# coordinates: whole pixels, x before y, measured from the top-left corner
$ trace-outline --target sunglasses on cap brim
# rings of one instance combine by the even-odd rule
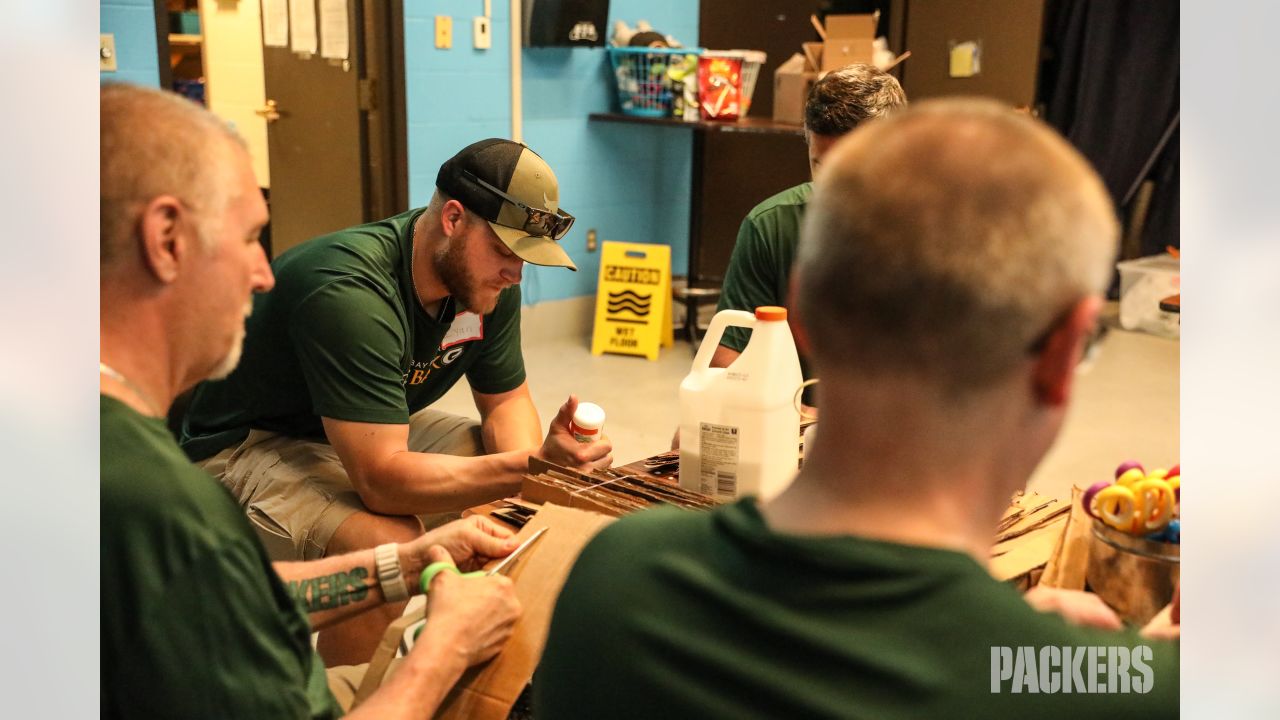
[[[466,170],[462,171],[468,178],[525,213],[525,220],[522,226],[516,229],[538,236],[547,236],[559,241],[574,224],[575,217],[563,211],[553,212],[531,207]]]

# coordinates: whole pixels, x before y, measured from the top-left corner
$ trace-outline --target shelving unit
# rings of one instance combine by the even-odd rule
[[[202,34],[171,32],[167,35],[170,72],[172,80],[171,89],[195,100],[204,101],[204,79],[205,75],[204,58],[204,44]],[[166,21],[170,22],[170,29],[179,29],[170,19],[174,13],[199,13],[199,0],[168,0]]]

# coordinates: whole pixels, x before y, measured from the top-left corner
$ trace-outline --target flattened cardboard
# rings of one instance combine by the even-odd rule
[[[508,644],[493,660],[470,669],[450,693],[437,714],[437,718],[484,720],[504,720],[531,678],[544,650],[554,604],[572,566],[586,543],[612,519],[598,514],[547,503],[521,531],[520,538],[527,537],[544,526],[550,529],[512,569],[510,575],[523,608],[523,613]]]
[[[572,493],[563,488],[555,487],[539,482],[536,477],[526,476],[522,479],[521,498],[529,503],[557,505],[616,517],[618,513],[612,508],[596,501],[590,496],[591,490],[576,493]]]

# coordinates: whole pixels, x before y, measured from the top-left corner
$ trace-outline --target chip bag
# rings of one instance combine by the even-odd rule
[[[701,118],[706,119],[732,121],[738,119],[740,112],[742,87],[741,78],[741,59],[728,57],[710,57],[704,56],[699,59],[698,80]]]

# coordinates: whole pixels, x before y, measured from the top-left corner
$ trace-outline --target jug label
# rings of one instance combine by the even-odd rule
[[[737,497],[737,469],[739,457],[739,427],[702,422],[700,426],[700,490],[705,494],[731,499]]]

